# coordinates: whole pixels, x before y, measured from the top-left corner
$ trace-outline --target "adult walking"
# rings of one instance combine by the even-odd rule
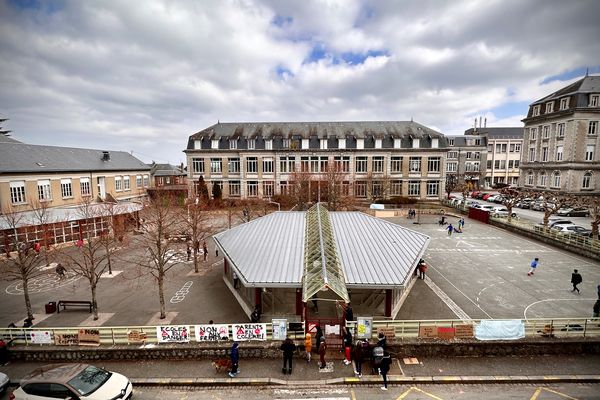
[[[381,362],[380,367],[380,372],[382,376],[383,380],[383,386],[380,388],[385,391],[387,391],[388,390],[387,385],[387,375],[390,369],[391,365],[391,357],[389,353],[384,351],[384,355]]]
[[[205,242],[204,240],[202,245],[203,251],[203,261],[207,261],[208,251],[206,240]]]
[[[312,340],[312,336],[310,333],[306,333],[305,338],[304,345],[305,349],[305,353],[308,364],[311,360]]]
[[[354,362],[355,366],[354,372],[357,377],[362,377],[362,365],[364,357],[363,349],[364,345],[363,341],[359,339],[356,343],[353,353]]]
[[[238,348],[239,344],[236,342],[234,342],[231,349],[230,356],[231,363],[232,367],[230,373],[229,371],[229,375],[232,379],[233,378],[239,374],[238,363],[239,365],[239,352]]]
[[[572,273],[571,282],[573,286],[572,292],[577,291],[578,295],[580,292],[580,291],[577,287],[578,284],[582,283],[582,278],[581,274],[579,274],[577,269],[574,269],[574,272]]]
[[[347,327],[343,327],[342,335],[345,354],[344,364],[346,365],[350,365],[351,363],[351,356],[352,340],[352,336],[350,332]]]
[[[324,369],[326,367],[325,354],[326,356],[327,347],[326,340],[322,339],[319,345],[318,352],[319,352],[320,362],[320,369]]]
[[[287,367],[287,373],[291,375],[292,373],[292,363],[293,355],[296,349],[296,346],[292,340],[288,337],[286,338],[280,347],[280,349],[283,353],[283,362],[282,373],[286,375],[286,365]]]
[[[534,272],[535,272],[539,262],[539,258],[536,257],[531,263],[530,265],[530,269],[527,275],[529,276],[533,276]]]

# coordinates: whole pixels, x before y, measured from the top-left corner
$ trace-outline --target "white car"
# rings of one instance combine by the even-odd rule
[[[585,228],[574,224],[562,224],[564,225],[558,224],[560,225],[556,225],[551,228],[552,230],[562,234],[570,234],[574,233],[581,234],[589,232],[591,232],[591,230]]]
[[[9,377],[5,374],[1,372],[0,373],[0,395],[2,395],[6,390],[7,389],[10,382]]]
[[[507,207],[501,206],[495,206],[490,212],[490,214],[494,217],[498,218],[499,217],[508,217],[509,213]],[[514,218],[518,215],[514,212],[512,212],[510,216]]]
[[[485,211],[492,212],[496,206],[487,204],[481,204],[478,208]]]
[[[35,370],[21,380],[20,387],[15,390],[11,399],[20,400],[72,399],[105,400],[111,399],[128,400],[133,397],[133,390],[131,382],[123,375],[86,364],[76,363],[72,364],[53,364],[44,366]]]

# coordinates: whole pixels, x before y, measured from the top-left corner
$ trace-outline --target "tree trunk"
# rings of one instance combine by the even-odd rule
[[[194,244],[193,256],[194,260],[194,267],[195,273],[197,273],[199,272],[198,261],[198,252]]]
[[[93,318],[94,320],[98,320],[99,316],[98,315],[98,307],[96,297],[96,283],[94,283],[90,282],[91,289],[92,295],[92,306]]]
[[[508,212],[507,221],[510,223],[512,219],[512,207],[514,206],[506,204],[508,205],[506,205]]]
[[[164,297],[164,274],[160,271],[159,270],[158,279],[159,296],[160,306],[160,319],[162,319],[166,318],[165,304]]]
[[[595,220],[591,222],[592,230],[592,238],[595,239],[598,237],[599,230],[600,220]]]
[[[33,315],[31,303],[28,288],[28,279],[24,278],[23,279],[23,291],[24,295],[27,314],[27,318],[33,319]]]

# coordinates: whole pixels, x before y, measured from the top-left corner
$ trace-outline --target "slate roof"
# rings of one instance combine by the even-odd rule
[[[524,131],[523,127],[487,127],[483,128],[477,128],[477,135],[487,135],[491,139],[514,138],[523,138]],[[474,130],[475,129],[471,128],[465,131],[465,135],[474,135]]]
[[[430,241],[429,236],[416,232],[393,223],[358,212],[329,212],[339,259],[345,275],[345,283],[347,287],[377,288],[400,288],[406,284],[418,261],[423,255]],[[276,212],[220,233],[214,236],[216,242],[231,262],[232,266],[246,286],[265,287],[302,287],[302,278],[304,267],[304,257],[306,218],[306,212]]]
[[[0,142],[0,173],[28,173],[94,171],[149,171],[150,167],[127,152],[119,151],[108,151],[111,160],[103,161],[103,150],[24,144],[25,143]]]
[[[600,93],[600,75],[596,76],[587,76],[547,96],[532,103],[531,105],[535,105],[539,104],[544,103],[551,100],[561,98],[570,95],[578,93]]]
[[[174,166],[170,164],[159,164],[155,163],[150,165],[151,169],[151,176],[183,176],[188,175],[183,171],[178,167]]]
[[[0,143],[23,143],[1,132],[0,133]]]

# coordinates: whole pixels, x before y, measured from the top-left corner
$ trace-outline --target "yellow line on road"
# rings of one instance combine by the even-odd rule
[[[425,395],[435,400],[443,400],[443,399],[434,395],[423,390],[413,386],[399,396],[396,400],[401,400],[403,399],[412,392],[415,391],[420,392]]]

